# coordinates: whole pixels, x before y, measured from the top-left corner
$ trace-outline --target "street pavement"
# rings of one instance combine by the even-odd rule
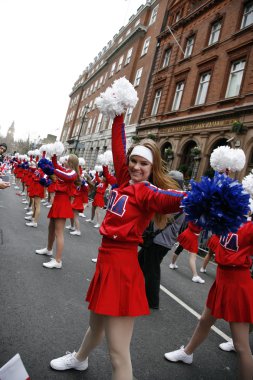
[[[13,185],[10,189],[0,191],[0,367],[18,352],[32,380],[70,380],[74,379],[95,380],[109,380],[111,376],[111,368],[105,342],[90,354],[88,371],[82,372],[73,370],[58,372],[50,369],[49,362],[54,358],[78,349],[88,325],[89,313],[84,299],[95,268],[90,258],[96,257],[101,238],[97,229],[80,217],[82,236],[71,236],[66,229],[62,270],[51,270],[43,267],[42,263],[47,261],[47,257],[36,255],[34,250],[46,247],[47,237],[47,209],[41,205],[41,214],[38,229],[25,226],[25,215],[24,206]],[[207,340],[195,351],[193,364],[171,363],[164,359],[164,353],[178,348],[189,340],[197,323],[197,315],[201,314],[208,292],[215,276],[216,264],[210,263],[208,267],[208,273],[202,276],[207,280],[205,284],[192,283],[187,253],[182,253],[178,259],[179,270],[170,270],[169,265],[172,252],[168,253],[162,264],[162,284],[160,310],[151,310],[150,316],[137,317],[131,347],[131,352],[134,375],[137,380],[191,380],[236,380],[236,352],[229,353],[219,350],[218,345],[230,336],[229,325],[223,321],[217,321],[217,331],[211,330]],[[198,257],[196,265],[200,268],[202,258]],[[84,213],[90,217],[90,207]],[[253,347],[253,340],[251,335],[250,340]]]

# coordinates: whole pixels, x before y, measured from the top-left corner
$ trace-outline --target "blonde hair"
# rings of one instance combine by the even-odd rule
[[[80,172],[79,167],[79,162],[78,157],[74,154],[69,154],[67,162],[70,168],[74,170],[77,174],[77,179],[74,181],[75,185],[80,186],[81,184]]]
[[[168,171],[166,167],[166,163],[162,159],[160,151],[158,145],[151,139],[142,139],[139,143],[134,145],[130,147],[127,153],[127,157],[129,162],[129,157],[135,145],[141,145],[146,147],[150,149],[153,155],[153,161],[151,174],[149,180],[152,184],[162,189],[174,189],[181,190],[177,182],[169,176]],[[158,228],[162,229],[166,226],[168,219],[167,215],[161,214],[156,213],[154,217],[154,222]]]

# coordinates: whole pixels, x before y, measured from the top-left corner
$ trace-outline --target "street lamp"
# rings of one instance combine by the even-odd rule
[[[86,116],[89,110],[89,106],[86,105],[84,108],[84,112],[81,120],[81,124],[77,138],[75,147],[74,152],[75,153],[76,153],[77,148],[79,141],[83,126],[83,125],[85,121],[86,120],[87,120]]]

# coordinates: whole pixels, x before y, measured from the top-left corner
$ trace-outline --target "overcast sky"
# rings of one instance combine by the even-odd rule
[[[0,0],[0,57],[0,134],[5,135],[8,128],[14,120],[15,124],[15,138],[27,139],[28,135],[33,139],[39,136],[43,138],[49,133],[59,135],[63,125],[69,101],[69,95],[74,83],[85,68],[94,58],[98,53],[129,19],[146,0]]]

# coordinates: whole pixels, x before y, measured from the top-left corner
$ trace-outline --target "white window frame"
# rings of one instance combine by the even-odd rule
[[[109,77],[113,76],[114,72],[115,74],[116,66],[116,62],[114,62],[111,67],[111,69]]]
[[[137,70],[134,82],[134,87],[138,86],[140,83],[142,73],[143,69],[143,67],[142,67]]]
[[[166,49],[163,60],[162,68],[164,68],[168,66],[169,66],[170,59],[171,55],[171,50],[173,49],[169,48],[167,49]]]
[[[159,5],[157,5],[152,11],[150,19],[149,25],[152,25],[156,20],[158,12]]]
[[[241,29],[243,29],[253,24],[253,1],[252,1],[246,4],[245,3],[244,10],[241,25]]]
[[[157,114],[160,102],[162,91],[163,90],[159,89],[155,92],[155,95],[153,103],[151,112],[151,116],[155,116]]]
[[[102,75],[99,80],[98,88],[100,88],[103,83],[103,79],[104,79],[103,75]]]
[[[195,105],[200,105],[205,103],[209,86],[211,78],[211,73],[209,72],[205,72],[207,73],[203,73],[200,78],[198,89],[195,101]]]
[[[209,39],[208,46],[212,45],[218,42],[219,40],[221,29],[221,24],[222,26],[221,20],[218,20],[212,24],[212,26]]]
[[[194,43],[195,37],[194,35],[188,38],[187,39],[184,55],[184,58],[187,58],[191,56],[192,54]]]
[[[129,62],[130,64],[132,54],[133,52],[133,47],[132,47],[128,50],[125,62],[125,64],[126,66]]]
[[[122,67],[124,58],[124,55],[122,55],[119,59],[117,69],[118,72]]]
[[[151,39],[151,37],[148,37],[144,42],[141,55],[142,56],[146,54],[147,54]]]
[[[240,92],[242,80],[244,72],[245,66],[246,61],[243,59],[242,60],[238,60],[234,62],[232,62],[231,67],[228,83],[225,98],[229,98],[231,97],[238,96]]]
[[[132,115],[133,109],[132,107],[129,107],[126,112],[124,120],[125,125],[129,125],[130,124],[130,120]]]
[[[95,133],[99,132],[100,128],[102,123],[103,115],[104,114],[100,113],[99,114],[96,125]]]
[[[186,82],[182,81],[178,83],[177,84],[173,101],[172,107],[172,111],[177,111],[180,107],[181,102],[184,89],[185,83]]]

